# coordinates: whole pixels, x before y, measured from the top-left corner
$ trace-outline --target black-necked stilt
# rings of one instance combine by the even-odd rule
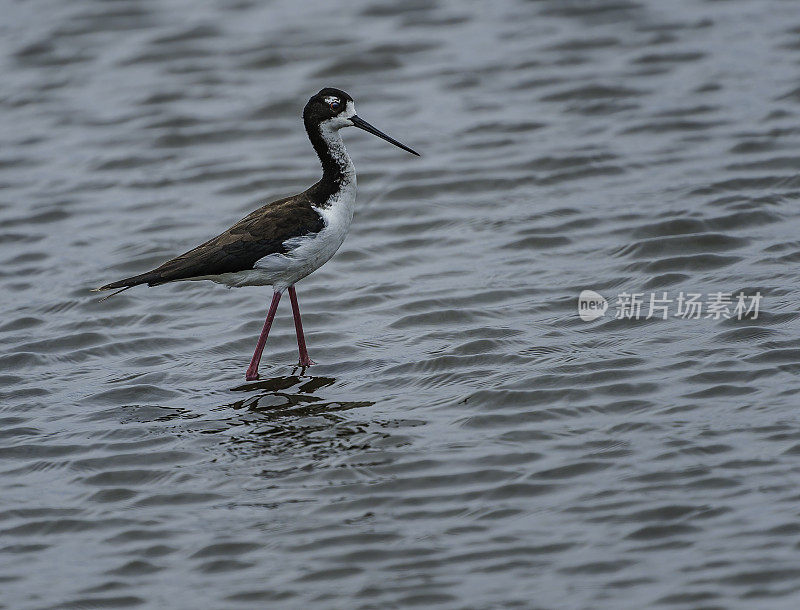
[[[311,98],[304,108],[303,119],[308,136],[322,164],[323,174],[321,180],[302,193],[266,204],[244,218],[220,235],[148,272],[105,285],[95,290],[127,289],[140,284],[153,286],[175,281],[192,280],[211,280],[231,287],[271,285],[274,292],[264,325],[245,376],[247,380],[257,379],[259,362],[283,291],[288,289],[293,311],[299,351],[299,364],[304,367],[314,364],[308,356],[294,284],[320,267],[332,257],[342,244],[349,230],[353,215],[356,195],[356,172],[339,133],[343,127],[356,126],[418,156],[415,151],[383,133],[356,115],[353,99],[346,92],[333,88],[325,88]]]

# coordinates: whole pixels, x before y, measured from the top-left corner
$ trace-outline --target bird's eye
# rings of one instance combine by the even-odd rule
[[[340,109],[341,105],[339,101],[332,101],[330,104],[330,108],[334,111],[338,111]]]

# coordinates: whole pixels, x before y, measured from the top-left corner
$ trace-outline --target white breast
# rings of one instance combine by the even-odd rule
[[[287,240],[284,244],[289,250],[286,254],[273,254],[263,258],[256,262],[254,271],[264,275],[265,283],[272,284],[276,291],[281,291],[318,269],[333,256],[342,244],[347,235],[353,218],[356,196],[356,181],[354,173],[352,179],[344,181],[338,192],[333,195],[327,206],[314,209],[322,216],[324,227],[320,232]]]

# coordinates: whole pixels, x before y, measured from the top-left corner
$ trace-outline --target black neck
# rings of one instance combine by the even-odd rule
[[[341,151],[333,151],[328,143],[323,136],[319,125],[305,123],[306,130],[309,138],[318,156],[322,166],[323,171],[323,175],[320,183],[330,185],[334,190],[338,190],[344,180],[347,176],[348,171],[353,171],[346,154],[342,157],[344,150],[343,145]]]

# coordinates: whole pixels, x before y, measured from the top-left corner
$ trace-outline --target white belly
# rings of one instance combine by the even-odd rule
[[[283,243],[290,249],[286,254],[272,254],[257,261],[253,269],[234,273],[228,273],[206,278],[232,287],[254,285],[272,285],[275,291],[282,291],[308,275],[330,260],[345,240],[353,218],[356,195],[356,180],[354,172],[351,180],[346,181],[325,207],[314,209],[323,217],[324,228],[318,233],[290,239]]]

